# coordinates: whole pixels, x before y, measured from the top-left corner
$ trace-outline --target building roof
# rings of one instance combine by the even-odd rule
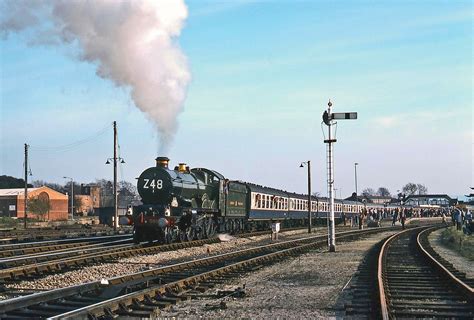
[[[11,196],[24,195],[24,188],[14,188],[10,189],[0,189],[0,196]],[[29,192],[35,191],[40,188],[28,188],[28,192]]]
[[[24,198],[24,188],[14,188],[10,189],[0,189],[0,197],[7,197],[16,196],[22,198]],[[54,195],[57,197],[62,198],[67,197],[66,195],[57,191],[46,186],[41,186],[43,187],[33,188],[28,188],[28,194],[39,193],[43,190],[48,192],[51,195],[49,196]]]
[[[417,198],[442,198],[450,200],[454,200],[451,197],[446,194],[425,194],[423,195],[411,195],[407,196],[406,200],[410,199]]]

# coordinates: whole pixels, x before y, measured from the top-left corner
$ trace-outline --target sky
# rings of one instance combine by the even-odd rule
[[[2,34],[0,64],[0,174],[23,177],[24,142],[30,144],[29,161],[32,175],[29,179],[65,183],[64,175],[84,184],[102,178],[113,179],[113,167],[104,163],[113,155],[112,121],[117,121],[120,153],[125,162],[119,169],[119,178],[133,183],[143,170],[154,165],[156,156],[169,156],[172,166],[182,161],[193,167],[206,167],[217,171],[230,178],[302,193],[307,190],[307,169],[299,167],[301,162],[311,160],[312,190],[326,195],[326,149],[327,127],[321,124],[321,116],[331,98],[334,112],[358,112],[358,120],[338,121],[334,151],[336,196],[348,197],[355,190],[354,163],[358,162],[357,171],[358,189],[386,187],[394,194],[409,182],[425,184],[429,193],[445,193],[455,196],[467,195],[474,184],[473,116],[473,62],[472,57],[473,21],[472,1],[201,1],[185,1],[188,15],[179,34],[172,39],[186,58],[190,76],[174,136],[164,149],[155,124],[135,105],[130,88],[96,75],[97,63],[77,59],[77,47],[70,45],[34,45],[25,33]]]

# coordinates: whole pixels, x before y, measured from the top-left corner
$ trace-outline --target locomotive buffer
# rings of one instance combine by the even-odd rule
[[[330,212],[328,229],[328,247],[330,252],[336,252],[335,241],[335,234],[334,211],[334,182],[333,169],[334,165],[333,160],[333,145],[337,140],[332,136],[332,132],[333,120],[350,120],[357,119],[357,112],[331,113],[332,102],[329,99],[328,105],[328,109],[324,112],[322,117],[324,122],[328,127],[328,139],[323,140],[327,145],[327,181],[330,205]]]

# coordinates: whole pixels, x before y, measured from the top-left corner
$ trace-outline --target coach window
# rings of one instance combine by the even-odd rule
[[[270,196],[267,195],[266,198],[266,208],[268,208],[269,210],[270,206]]]

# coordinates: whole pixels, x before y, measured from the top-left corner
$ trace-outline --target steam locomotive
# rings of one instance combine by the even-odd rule
[[[138,177],[137,186],[143,204],[133,208],[134,242],[158,240],[163,243],[178,241],[186,241],[211,237],[218,232],[238,233],[244,231],[269,229],[271,222],[282,222],[284,227],[303,225],[307,223],[308,215],[308,196],[240,181],[232,181],[215,171],[203,168],[190,168],[182,162],[173,169],[169,168],[169,159],[165,157],[157,157],[155,166],[147,169]],[[343,215],[349,217],[358,213],[364,208],[365,204],[357,201],[335,200],[335,215],[338,219]],[[329,202],[327,198],[311,197],[312,221],[327,217],[329,210]]]

